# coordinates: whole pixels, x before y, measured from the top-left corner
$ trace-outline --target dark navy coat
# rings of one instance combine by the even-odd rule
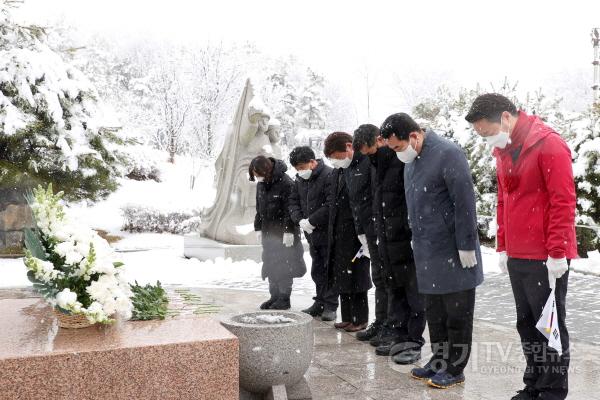
[[[419,291],[426,294],[447,294],[472,289],[483,282],[482,260],[478,235],[475,196],[471,173],[466,157],[462,149],[452,142],[439,136],[429,129],[425,135],[421,153],[412,163],[406,164],[404,172],[406,200],[412,232],[413,249],[417,272]],[[463,268],[458,255],[459,250],[476,250],[478,263],[474,268]]]

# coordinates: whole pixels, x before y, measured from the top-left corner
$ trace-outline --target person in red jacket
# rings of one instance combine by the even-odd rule
[[[526,386],[512,399],[565,399],[568,391],[569,338],[565,323],[566,315],[565,303],[567,290],[570,260],[577,257],[577,246],[575,232],[576,193],[573,176],[571,153],[563,138],[537,117],[518,110],[510,100],[502,95],[490,93],[477,97],[465,118],[493,149],[496,160],[498,188],[497,221],[497,249],[499,253],[501,270],[509,275],[516,304],[517,326],[527,364],[523,379]],[[536,324],[553,287],[555,290],[556,302],[563,352],[561,357],[554,349],[547,346],[547,339],[537,330]]]

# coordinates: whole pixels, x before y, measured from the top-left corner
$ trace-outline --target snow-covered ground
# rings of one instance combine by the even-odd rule
[[[210,206],[214,200],[216,191],[213,186],[214,168],[212,163],[196,161],[188,157],[177,157],[175,165],[164,161],[158,163],[160,171],[161,183],[152,180],[144,181],[138,181],[127,179],[120,179],[120,188],[105,200],[90,206],[84,201],[70,206],[70,213],[81,222],[96,229],[100,229],[119,236],[127,236],[127,233],[121,232],[123,222],[122,207],[131,204],[138,205],[163,211],[184,211],[189,212]],[[166,160],[166,152],[156,152],[151,155],[162,160]],[[191,179],[192,175],[196,175],[194,187],[191,190]]]
[[[229,259],[220,259],[202,262],[196,259],[186,259],[183,255],[183,236],[167,234],[145,234],[130,235],[118,243],[118,247],[124,251],[119,253],[119,258],[126,264],[126,271],[125,275],[130,282],[137,281],[141,284],[153,283],[158,280],[163,284],[193,287],[233,287],[241,289],[258,290],[267,290],[267,283],[261,280],[261,264],[250,260],[233,262]],[[29,286],[30,282],[26,279],[26,271],[21,259],[0,260],[0,273],[2,277],[0,287],[10,287]],[[499,274],[498,258],[494,249],[483,247],[483,261],[485,274]],[[295,287],[311,292],[313,287],[309,272],[304,277],[295,280]],[[573,264],[577,270],[579,265],[591,269],[598,268],[599,260],[594,260],[595,268],[591,261],[581,260],[575,260]],[[153,249],[145,251],[127,251],[127,249],[136,249],[141,247]],[[310,269],[310,253],[305,253],[304,258]]]

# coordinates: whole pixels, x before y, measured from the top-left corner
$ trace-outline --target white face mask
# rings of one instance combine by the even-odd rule
[[[349,167],[352,161],[350,158],[346,158],[341,160],[335,159],[330,159],[331,162],[334,168],[343,168],[341,169],[347,168]]]
[[[404,151],[396,152],[397,158],[404,163],[409,164],[407,163],[412,163],[418,155],[417,151],[413,148],[409,138],[409,144],[405,150]]]
[[[298,171],[298,175],[303,179],[308,180],[312,174],[312,170],[310,169],[306,169],[308,170],[302,170]]]
[[[493,136],[489,136],[485,137],[487,144],[491,147],[496,147],[502,149],[504,149],[507,145],[511,143],[509,133],[502,131],[502,121],[501,119],[500,126],[501,124],[499,133]]]
[[[264,179],[264,177],[256,176],[255,177],[255,181],[258,183],[264,182],[265,177]]]

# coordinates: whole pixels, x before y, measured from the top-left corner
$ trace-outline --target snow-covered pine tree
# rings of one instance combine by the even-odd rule
[[[286,64],[282,65],[282,69],[271,74],[267,79],[265,90],[267,92],[264,97],[274,113],[274,117],[280,122],[282,139],[283,145],[290,147],[295,145],[296,126],[297,122],[296,120],[298,112],[299,102],[296,85],[291,78]]]
[[[96,89],[80,71],[67,63],[47,45],[45,29],[35,26],[20,26],[13,21],[10,14],[13,3],[5,0],[0,1],[0,186],[25,188],[35,184],[52,182],[57,189],[64,191],[67,199],[96,199],[104,197],[116,188],[121,158],[119,147],[122,142],[115,131],[103,126],[102,116],[99,110],[99,101]]]
[[[575,153],[574,172],[576,184],[578,203],[578,224],[600,227],[600,105],[597,104],[586,110],[577,121],[573,123],[573,136],[570,146]],[[587,251],[600,249],[600,231],[596,231],[586,228],[578,228],[578,243],[581,255],[585,256]]]
[[[306,85],[299,99],[300,105],[300,112],[298,117],[298,121],[301,126],[310,129],[324,129],[327,116],[327,112],[330,105],[323,94],[325,81],[324,77],[309,68],[307,71],[307,78]]]

